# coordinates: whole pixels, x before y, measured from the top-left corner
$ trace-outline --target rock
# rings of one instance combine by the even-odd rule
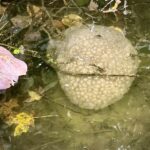
[[[131,44],[125,37],[123,33],[113,27],[108,27],[97,25],[94,26],[94,29],[91,25],[87,26],[83,25],[79,27],[74,26],[67,29],[64,33],[65,37],[62,42],[56,42],[56,51],[55,55],[57,64],[56,69],[61,86],[67,96],[71,101],[73,103],[83,108],[97,110],[106,107],[111,104],[121,99],[123,96],[129,89],[132,83],[135,78],[140,61],[137,55],[137,52]]]

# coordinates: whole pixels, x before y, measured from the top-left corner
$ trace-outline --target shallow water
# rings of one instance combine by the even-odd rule
[[[10,130],[4,126],[1,127],[1,138],[4,145],[4,150],[77,150],[150,150],[150,79],[149,75],[150,71],[150,59],[148,54],[150,54],[150,3],[146,3],[135,0],[130,3],[128,8],[132,13],[126,16],[121,15],[116,18],[112,15],[102,15],[100,23],[96,20],[98,24],[113,25],[123,28],[126,33],[126,35],[137,49],[141,60],[141,64],[139,68],[138,74],[128,93],[119,101],[112,105],[104,109],[97,111],[90,111],[78,108],[78,107],[70,103],[59,86],[57,76],[54,70],[43,65],[42,67],[33,69],[29,78],[20,81],[22,82],[16,88],[19,92],[17,97],[20,99],[26,97],[26,92],[28,89],[37,90],[41,89],[38,87],[44,88],[50,83],[50,89],[45,91],[41,100],[37,102],[28,103],[24,103],[20,111],[34,112],[35,116],[40,118],[35,119],[35,127],[30,130],[29,132],[17,137],[13,137]],[[39,116],[47,116],[45,118]],[[31,82],[35,82],[32,85]]]

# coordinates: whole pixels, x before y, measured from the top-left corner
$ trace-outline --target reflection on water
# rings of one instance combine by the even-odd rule
[[[133,13],[129,16],[123,16],[123,19],[116,21],[114,20],[110,22],[116,25],[123,25],[127,33],[127,35],[137,47],[142,61],[138,74],[139,74],[129,91],[122,100],[104,109],[95,112],[81,109],[69,102],[60,88],[59,84],[54,84],[47,92],[46,90],[41,101],[29,103],[25,103],[22,109],[24,111],[34,112],[39,118],[36,119],[35,126],[30,132],[19,137],[11,137],[8,131],[3,127],[4,132],[6,132],[3,141],[5,143],[6,150],[55,150],[148,150],[150,146],[150,118],[149,120],[150,112],[150,81],[149,72],[150,60],[148,56],[149,52],[149,46],[150,28],[148,27],[150,19],[150,4],[132,5],[129,7]],[[42,83],[43,85],[48,83],[57,83],[56,73],[52,70],[48,71],[42,68],[39,74],[32,76],[36,81]],[[109,16],[103,19],[103,23],[108,23]],[[22,83],[24,92],[25,93],[27,81],[26,83]],[[46,116],[51,115],[50,117],[40,118],[40,116]],[[27,80],[31,83],[31,77]],[[10,141],[11,145],[7,144],[7,141]],[[144,53],[144,56],[140,55]],[[41,74],[42,76],[42,82],[41,79]]]

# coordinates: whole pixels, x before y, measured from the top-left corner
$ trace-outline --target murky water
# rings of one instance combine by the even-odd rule
[[[1,130],[2,140],[5,145],[5,150],[149,150],[150,148],[150,75],[149,77],[150,69],[150,56],[149,58],[150,50],[150,3],[138,0],[140,1],[130,2],[128,8],[132,13],[126,16],[118,14],[116,18],[114,15],[103,15],[98,23],[98,24],[113,25],[123,28],[126,33],[126,35],[137,49],[141,60],[141,64],[139,68],[138,75],[129,91],[121,100],[106,108],[98,111],[90,111],[79,108],[70,103],[59,86],[57,77],[55,71],[46,66],[34,69],[29,78],[24,81],[24,80],[18,85],[19,89],[18,90],[22,95],[18,94],[19,99],[24,98],[28,89],[36,90],[40,90],[44,88],[49,84],[50,88],[49,90],[44,92],[42,100],[29,103],[24,103],[20,111],[34,112],[35,116],[40,118],[35,119],[35,127],[33,128],[27,133],[17,137],[13,137],[10,131],[4,126],[1,127],[2,131]],[[46,117],[39,117],[41,116],[48,116]]]

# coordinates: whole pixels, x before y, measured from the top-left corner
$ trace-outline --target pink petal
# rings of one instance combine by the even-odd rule
[[[27,67],[26,63],[21,60],[20,60],[16,58],[6,49],[0,46],[0,90],[1,90],[9,88],[12,84],[13,85],[18,81],[18,77],[22,75],[25,75],[27,71]]]
[[[16,58],[15,58],[11,61],[11,65],[12,63],[14,70],[15,68],[15,73],[20,76],[22,75],[26,75],[27,71],[27,67],[26,63],[21,60],[20,60]]]
[[[0,47],[0,57],[3,53],[3,55],[6,55],[10,57],[14,57],[8,50],[1,46]]]
[[[0,70],[1,70],[0,72],[6,73],[14,75],[19,75],[17,76],[24,75],[25,75],[27,71],[27,67],[26,63],[16,58],[8,51],[2,47],[0,47]]]
[[[8,78],[6,75],[0,73],[0,90],[3,90],[9,88],[9,87],[14,85],[18,80],[18,77],[16,76],[12,76]]]
[[[9,88],[11,86],[10,82],[7,81],[9,80],[1,80],[0,83],[0,90],[3,90]]]
[[[4,74],[8,76],[14,75],[18,75],[17,74],[14,67],[13,66],[10,62],[11,61],[5,61],[4,59],[0,59],[0,70],[1,74]]]

